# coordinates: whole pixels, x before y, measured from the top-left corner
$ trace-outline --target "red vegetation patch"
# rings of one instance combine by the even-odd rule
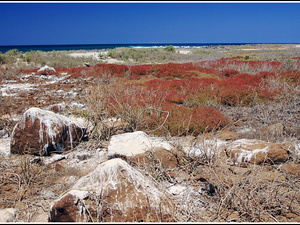
[[[166,102],[163,106],[163,109],[170,112],[170,118],[166,121],[165,125],[172,136],[173,135],[198,135],[204,132],[208,132],[213,130],[217,130],[225,126],[229,121],[229,119],[221,113],[215,109],[211,107],[205,106],[201,106],[190,108],[184,106]]]
[[[155,74],[156,77],[161,78],[170,79],[179,78],[183,78],[195,76],[198,76],[199,73],[214,74],[215,76],[218,72],[213,69],[205,68],[198,65],[199,64],[189,63],[178,64],[172,63],[167,63],[169,64],[165,64],[157,65],[156,68],[157,72]]]
[[[27,74],[36,73],[38,69],[20,69],[16,71],[19,73],[22,74]]]
[[[203,61],[196,63],[200,66],[207,67],[210,69],[221,71],[221,75],[222,75],[222,71],[229,69],[229,70],[233,68],[240,68],[251,71],[258,71],[256,72],[270,70],[274,71],[279,70],[281,65],[282,65],[282,62],[278,62],[272,61],[273,62],[263,61],[243,61],[239,60],[240,56],[238,59],[234,57],[232,58],[222,58],[217,60],[211,61]]]
[[[124,65],[110,64],[96,64],[94,68],[97,74],[101,74],[99,73],[104,72],[110,73],[118,77],[123,77],[125,73],[125,72],[129,70],[128,66]]]
[[[221,75],[224,77],[229,77],[239,74],[240,72],[236,70],[232,69],[225,69],[224,72],[223,70]]]
[[[291,84],[293,84],[300,85],[300,71],[298,70],[289,70],[282,72],[281,78]]]
[[[142,76],[149,75],[153,74],[155,71],[154,66],[152,65],[137,65],[135,66],[131,66],[129,70],[130,72],[130,78],[133,79],[138,79]]]
[[[257,101],[270,100],[274,97],[274,93],[268,92],[264,84],[264,75],[258,75],[240,74],[233,77],[229,77],[219,82],[217,90],[217,94],[220,100],[220,103],[231,106],[242,106],[253,105],[257,103]]]

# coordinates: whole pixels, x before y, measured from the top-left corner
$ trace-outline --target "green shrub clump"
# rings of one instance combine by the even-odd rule
[[[175,52],[175,47],[172,45],[168,45],[170,46],[166,46],[165,45],[164,50],[172,52]]]

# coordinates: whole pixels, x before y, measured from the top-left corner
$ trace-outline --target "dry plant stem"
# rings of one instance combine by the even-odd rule
[[[143,109],[141,113],[139,115],[137,119],[138,121],[140,120],[140,116],[147,110],[154,110],[160,112],[167,113],[167,115],[163,122],[160,126],[153,130],[148,131],[144,131],[150,133],[160,129],[162,127],[163,127],[169,116],[170,112],[157,109],[152,107],[148,107],[148,108]]]

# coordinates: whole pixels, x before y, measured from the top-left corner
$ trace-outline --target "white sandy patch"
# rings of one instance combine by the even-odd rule
[[[12,96],[17,94],[13,93],[15,94],[12,94],[6,92],[17,91],[28,91],[34,89],[31,87],[36,85],[32,84],[24,83],[26,84],[9,84],[1,85],[1,87],[0,91],[2,92],[2,96]]]
[[[280,47],[276,48],[262,48],[252,49],[254,48],[250,49],[239,49],[237,50],[248,51],[253,51],[268,50],[284,50],[289,49],[287,47],[283,47],[279,48]]]
[[[109,59],[103,60],[103,61],[109,64],[120,63],[124,63],[124,61],[111,58],[107,58]]]
[[[300,45],[297,45],[294,47],[299,48],[300,48]]]
[[[91,57],[92,55],[93,59],[98,60],[102,60],[107,63],[109,64],[120,63],[124,63],[124,61],[115,59],[108,57],[108,58],[104,60],[99,57],[99,54],[105,55],[109,52],[107,51],[103,51],[105,52],[85,52],[79,53],[81,52],[77,53],[78,52],[74,53],[70,53],[69,55],[75,57]]]
[[[178,50],[178,53],[183,54],[190,54],[192,52],[188,50]]]
[[[238,50],[246,51],[250,51],[259,50],[263,50],[261,49],[240,49]]]
[[[71,53],[68,55],[75,57],[91,57],[91,55],[94,59],[98,60],[100,59],[99,56],[100,53],[98,52],[87,52],[83,53]]]

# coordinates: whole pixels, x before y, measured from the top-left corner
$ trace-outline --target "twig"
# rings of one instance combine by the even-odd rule
[[[144,132],[153,132],[159,129],[164,125],[167,120],[168,116],[169,116],[170,112],[157,109],[156,109],[152,107],[147,107],[149,108],[146,108],[139,114],[138,119],[138,121],[142,113],[146,111],[147,110],[157,110],[155,111],[163,112],[167,113],[167,115],[163,123],[157,128],[153,130],[147,131]]]

